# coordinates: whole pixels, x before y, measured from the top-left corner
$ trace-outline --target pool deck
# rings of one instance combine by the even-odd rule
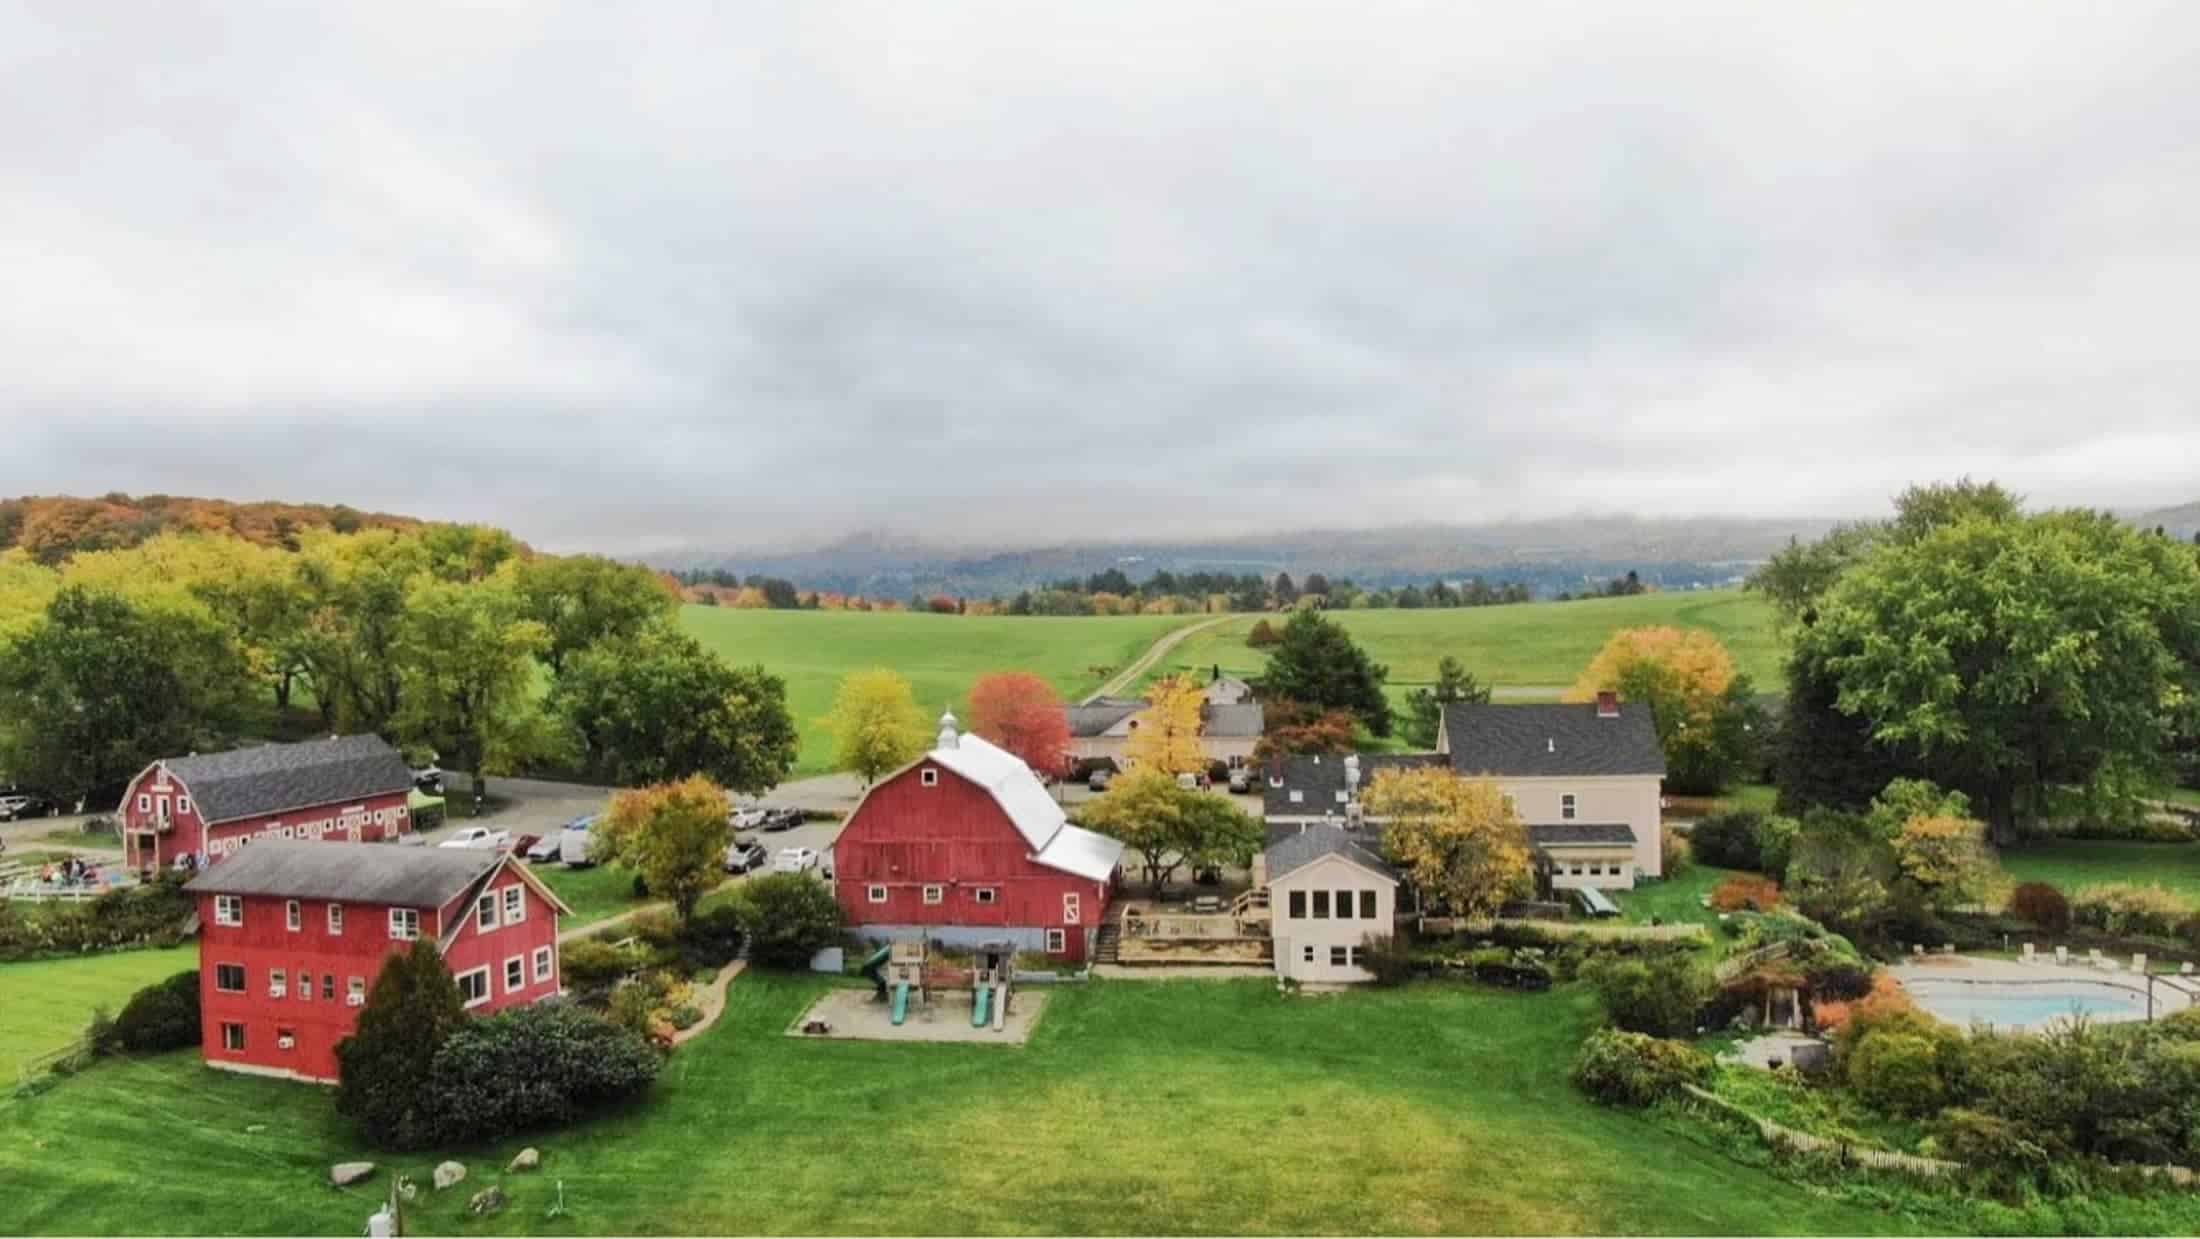
[[[2059,966],[2049,956],[2031,962],[1949,955],[1919,957],[1890,967],[1889,971],[1901,982],[1924,981],[1971,983],[2011,982],[2029,986],[2050,983],[2112,986],[2140,996],[2149,993],[2149,978],[2128,970],[2099,967],[2077,957]],[[2152,974],[2153,1009],[2156,1016],[2172,1013],[2193,1005],[2200,992],[2200,975]],[[2103,1012],[2093,1017],[2101,1023],[2146,1019],[2144,1010],[2134,1013]]]

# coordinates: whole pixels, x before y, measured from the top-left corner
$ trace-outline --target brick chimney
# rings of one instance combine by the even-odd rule
[[[1596,698],[1597,716],[1601,718],[1615,718],[1619,716],[1619,705],[1616,691],[1604,690],[1597,693]]]

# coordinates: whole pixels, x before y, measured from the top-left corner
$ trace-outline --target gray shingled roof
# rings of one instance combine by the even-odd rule
[[[192,894],[225,894],[342,901],[422,908],[439,908],[469,889],[505,858],[499,850],[400,846],[396,844],[289,840],[258,840],[208,869],[185,887]]]
[[[1208,704],[1202,709],[1202,735],[1220,738],[1258,738],[1264,734],[1264,708],[1258,703]]]
[[[1381,855],[1370,837],[1339,827],[1326,824],[1312,824],[1271,844],[1265,851],[1267,879],[1273,882],[1324,857],[1337,854],[1395,880],[1398,872]]]
[[[1632,828],[1624,823],[1597,823],[1564,822],[1560,823],[1529,825],[1527,830],[1531,846],[1551,846],[1606,844],[1631,844],[1636,840]]]
[[[379,737],[368,733],[289,744],[271,744],[217,753],[167,759],[161,764],[186,785],[202,818],[209,824],[411,790],[412,778],[402,755]]]
[[[1125,718],[1144,708],[1143,702],[1124,702],[1104,699],[1093,703],[1069,706],[1066,710],[1070,733],[1073,737],[1086,738],[1100,736]]]
[[[1344,816],[1345,805],[1336,800],[1336,792],[1345,788],[1344,755],[1293,755],[1261,767],[1257,772],[1263,783],[1263,816]],[[1434,754],[1363,754],[1359,756],[1362,789],[1383,769],[1415,767],[1442,763],[1444,759]],[[1295,789],[1302,792],[1302,802],[1291,803],[1288,792]],[[1281,774],[1282,786],[1275,785],[1275,776]]]
[[[1072,737],[1088,738],[1102,735],[1124,719],[1146,708],[1147,701],[1115,698],[1102,698],[1090,703],[1068,706],[1066,712]],[[1202,706],[1202,734],[1222,738],[1256,738],[1264,734],[1264,710],[1257,702],[1224,705],[1208,704]]]
[[[1621,703],[1616,717],[1599,717],[1596,704],[1452,704],[1444,708],[1443,727],[1454,769],[1464,775],[1490,774],[1519,777],[1548,777],[1665,774],[1665,760],[1649,707],[1642,703]]]

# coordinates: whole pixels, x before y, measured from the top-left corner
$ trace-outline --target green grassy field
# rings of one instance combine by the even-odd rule
[[[127,951],[69,959],[0,964],[0,1087],[12,1087],[17,1062],[60,1047],[84,1030],[95,1007],[103,1006],[115,1015],[137,989],[198,965],[197,946],[193,944],[168,949]]]
[[[1772,608],[1760,599],[1737,590],[1645,594],[1632,597],[1471,608],[1330,612],[1377,661],[1389,667],[1393,694],[1433,681],[1438,660],[1449,653],[1487,684],[1546,692],[1515,694],[1515,698],[1552,695],[1570,684],[1616,628],[1658,625],[1703,628],[1717,636],[1762,692],[1779,690],[1784,644],[1774,628]],[[1161,671],[1204,670],[1218,664],[1226,671],[1246,676],[1260,671],[1266,656],[1245,645],[1245,636],[1260,616],[1244,615],[1190,637],[1170,652]]]
[[[1528,997],[1447,985],[1319,998],[1284,998],[1268,982],[1100,983],[1059,988],[1026,1047],[809,1041],[782,1036],[823,983],[750,974],[731,987],[726,1020],[675,1055],[647,1104],[624,1114],[458,1154],[473,1172],[458,1191],[422,1194],[407,1223],[422,1233],[1880,1233],[1915,1229],[1903,1216],[1831,1201],[1624,1112],[1593,1106],[1566,1084],[1566,1065],[1594,1005],[1579,989]],[[0,1233],[354,1233],[387,1190],[386,1176],[341,1192],[324,1185],[328,1164],[362,1154],[321,1089],[211,1072],[184,1053],[147,1061],[105,1063],[38,1096],[0,1101]],[[512,1203],[487,1220],[463,1217],[466,1196],[500,1179]],[[542,1173],[503,1178],[499,1167],[524,1143],[544,1150]],[[424,1182],[445,1151],[380,1160]],[[148,1185],[145,1158],[157,1154],[163,1174]],[[566,1213],[546,1217],[562,1180]]]
[[[559,918],[561,931],[585,927],[649,902],[633,894],[634,872],[622,866],[600,865],[584,869],[570,869],[561,864],[547,863],[530,866],[530,872],[551,887],[573,910],[573,915]]]
[[[2162,843],[2055,839],[2035,841],[2001,851],[2001,864],[2015,880],[2051,882],[2069,894],[2086,885],[2105,882],[2125,882],[2161,885],[2200,905],[2200,843]]]
[[[931,716],[948,707],[962,714],[969,685],[978,675],[994,670],[1026,670],[1040,675],[1069,697],[1089,691],[1171,629],[1197,622],[1200,616],[1081,617],[977,617],[898,612],[877,613],[744,610],[690,606],[681,609],[682,627],[737,666],[759,663],[786,680],[790,707],[801,733],[800,772],[819,773],[831,767],[831,739],[820,723],[843,675],[882,665],[910,679],[921,707]]]

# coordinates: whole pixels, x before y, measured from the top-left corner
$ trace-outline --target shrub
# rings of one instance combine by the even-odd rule
[[[1689,840],[1694,859],[1701,863],[1717,867],[1761,871],[1764,864],[1757,832],[1765,816],[1753,811],[1741,810],[1711,815],[1699,820],[1691,830]]]
[[[1671,826],[1666,826],[1661,829],[1660,839],[1661,849],[1661,873],[1667,879],[1678,878],[1686,873],[1691,866],[1693,855],[1688,838]]]
[[[183,892],[181,875],[167,874],[142,887],[108,892],[84,903],[56,904],[18,912],[12,909],[0,914],[0,961],[15,961],[113,950],[143,945],[166,946],[178,944],[196,911],[196,900]]]
[[[340,1077],[336,1110],[359,1124],[368,1142],[384,1148],[411,1148],[435,1141],[426,1108],[433,1099],[425,1085],[437,1051],[467,1018],[455,981],[432,941],[421,940],[387,957],[370,990],[353,1033],[336,1045]]]
[[[842,926],[841,911],[831,891],[823,884],[803,873],[774,873],[743,884],[735,900],[741,927],[751,938],[753,959],[762,966],[796,969],[805,967],[816,952],[837,943]]]
[[[1918,1033],[1883,1027],[1863,1035],[1845,1064],[1849,1081],[1865,1102],[1886,1113],[1900,1115],[1927,1115],[1941,1108],[1945,1097],[1938,1041]]]
[[[617,987],[610,996],[607,1014],[612,1023],[660,1045],[669,1045],[674,1028],[671,1017],[674,1010],[687,1003],[690,991],[687,985],[660,969],[641,973]]]
[[[2069,901],[2057,887],[2044,882],[2024,882],[2013,888],[2008,904],[2008,914],[2028,922],[2045,932],[2058,934],[2067,932],[2071,923],[2071,907]]]
[[[632,951],[590,938],[565,944],[559,951],[561,981],[567,989],[580,992],[605,990],[636,968],[639,962]]]
[[[1757,845],[1760,871],[1776,878],[1784,878],[1791,857],[1794,844],[1802,829],[1800,821],[1791,817],[1775,815],[1765,817],[1759,822],[1754,833]]]
[[[1547,989],[1552,985],[1553,971],[1536,948],[1489,948],[1472,952],[1468,958],[1468,968],[1476,981],[1501,987],[1539,992]]]
[[[197,970],[184,971],[136,991],[103,1036],[94,1038],[94,1048],[101,1052],[154,1053],[197,1045],[201,1042],[200,975]]]
[[[450,1145],[488,1142],[531,1129],[572,1122],[634,1098],[647,1088],[660,1070],[663,1058],[638,1035],[570,1004],[548,1003],[512,1008],[487,1017],[466,1021],[437,1049],[425,1078],[420,1123],[427,1144]]]
[[[415,833],[425,833],[440,829],[446,822],[446,805],[440,801],[412,809],[410,813],[410,830]]]
[[[1977,1167],[2014,1173],[2034,1179],[2054,1160],[2045,1146],[2026,1136],[2020,1125],[2003,1118],[1960,1107],[1952,1107],[1942,1111],[1933,1133],[1943,1156]]]
[[[716,969],[732,961],[738,954],[743,937],[739,909],[731,903],[722,903],[709,909],[699,911],[680,928],[677,943],[683,961],[693,967]]]
[[[1394,986],[1411,979],[1415,971],[1413,953],[1405,942],[1393,935],[1369,933],[1362,938],[1360,953],[1361,965],[1373,974],[1377,985]]]
[[[1281,636],[1275,626],[1265,619],[1257,620],[1248,633],[1245,643],[1251,648],[1267,648],[1281,643]]]
[[[1814,997],[1822,1000],[1846,1002],[1865,997],[1873,987],[1873,976],[1870,969],[1852,960],[1835,957],[1812,960],[1805,968],[1806,987]]]
[[[2081,888],[2071,901],[2071,916],[2074,924],[2114,935],[2151,936],[2169,936],[2193,911],[2192,907],[2175,894],[2158,885],[2140,885],[2129,883],[2102,883]]]
[[[1767,913],[1779,904],[1779,888],[1777,883],[1762,877],[1738,876],[1721,881],[1710,896],[1711,905],[1714,909],[1730,912],[1744,910]]]
[[[1683,1084],[1701,1084],[1711,1076],[1711,1059],[1688,1044],[1615,1029],[1599,1029],[1582,1042],[1571,1073],[1572,1082],[1591,1097],[1606,1105],[1647,1106],[1679,1090]]]
[[[627,933],[653,948],[661,949],[676,946],[680,937],[680,920],[674,912],[667,908],[649,907],[636,912],[625,920],[623,927]]]
[[[1715,987],[1710,975],[1688,956],[1669,955],[1650,959],[1600,958],[1583,967],[1582,975],[1597,992],[1609,1022],[1626,1030],[1658,1036],[1684,1036],[1696,1029],[1699,1015],[1711,999]]]

